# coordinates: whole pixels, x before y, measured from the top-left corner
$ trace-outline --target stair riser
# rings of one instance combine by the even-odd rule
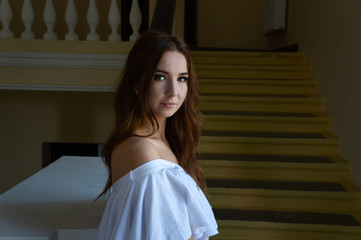
[[[282,58],[289,59],[300,58],[305,59],[306,55],[304,52],[288,52],[282,51],[276,52],[254,51],[232,51],[224,50],[194,51],[192,49],[191,53],[192,57],[220,57],[229,58],[233,57],[242,58],[273,58],[277,59]]]
[[[237,85],[218,85],[204,84],[200,86],[200,92],[203,94],[258,94],[262,94],[285,95],[293,95],[291,94],[300,95],[309,95],[316,94],[316,88],[313,86],[308,87],[300,86],[252,86],[239,84]]]
[[[221,179],[254,180],[281,181],[297,181],[320,182],[348,181],[348,171],[323,171],[322,169],[310,171],[311,170],[285,169],[250,169],[228,168],[224,168],[220,167],[216,168],[210,168],[204,167],[203,169],[207,178],[216,179]]]
[[[325,239],[330,240],[359,240],[361,235],[361,228],[356,227],[328,225],[310,224],[292,224],[268,222],[244,221],[217,220],[220,234],[211,239],[231,239],[270,240],[310,240],[321,240]]]
[[[346,233],[341,232],[335,233],[332,230],[332,226],[330,226],[330,232],[313,232],[291,231],[263,229],[229,229],[219,228],[219,234],[212,238],[212,240],[273,240],[321,240],[325,239],[330,240],[360,240],[360,235],[354,234],[350,235]]]
[[[297,80],[310,79],[312,75],[308,72],[283,72],[265,71],[259,72],[261,71],[224,71],[216,70],[218,71],[206,70],[198,70],[197,73],[197,77],[200,78],[212,78],[235,79],[283,79],[287,80],[292,79],[299,79]]]
[[[236,143],[208,142],[202,142],[202,139],[196,150],[202,153],[227,154],[243,154],[258,155],[281,155],[314,156],[319,156],[338,155],[338,145],[330,145],[326,144],[320,145],[316,145],[311,142],[308,144],[301,144],[303,145],[297,143],[285,145],[274,143],[271,141],[268,143]]]
[[[224,64],[245,65],[243,64],[252,65],[283,65],[281,66],[290,65],[301,65],[305,64],[305,60],[302,58],[287,59],[267,58],[238,58],[216,57],[200,57],[196,56],[198,57],[193,57],[193,62],[196,64],[200,63],[203,64]]]
[[[261,132],[280,132],[285,133],[283,132],[306,133],[316,133],[325,132],[329,131],[329,124],[305,123],[291,123],[283,122],[275,123],[264,121],[266,122],[262,122],[230,121],[216,121],[206,120],[204,130],[213,131],[238,131]]]
[[[206,114],[204,133],[197,148],[201,160],[199,161],[205,173],[209,186],[210,202],[218,219],[220,234],[213,239],[282,240],[318,240],[322,239],[333,240],[361,240],[361,227],[357,226],[357,220],[361,220],[361,195],[358,189],[346,188],[344,183],[349,183],[349,164],[343,160],[335,160],[335,156],[339,156],[339,141],[330,132],[330,119],[321,114],[324,110],[322,98],[318,96],[316,88],[317,82],[312,79],[310,66],[305,63],[305,55],[301,53],[223,52],[216,51],[210,52],[199,51],[192,53],[201,93],[200,110]],[[343,225],[356,226],[352,228]]]
[[[208,70],[213,71],[255,71],[262,72],[266,71],[279,72],[310,72],[311,70],[310,66],[308,65],[299,65],[281,66],[277,66],[257,65],[253,65],[253,66],[248,64],[242,65],[238,65],[218,64],[195,64],[194,66],[196,71]]]
[[[281,211],[306,212],[317,212],[332,213],[347,214],[351,211],[361,211],[361,200],[348,200],[326,199],[322,199],[304,198],[297,196],[297,194],[293,197],[279,197],[275,196],[261,197],[253,196],[215,195],[210,194],[210,202],[213,208],[232,209],[258,210]]]
[[[253,102],[238,102],[240,101],[235,102],[229,101],[230,102],[207,101],[201,101],[199,107],[200,111],[219,111],[242,112],[266,112],[289,113],[317,113],[322,112],[323,108],[323,103],[287,103],[283,102],[281,103]]]

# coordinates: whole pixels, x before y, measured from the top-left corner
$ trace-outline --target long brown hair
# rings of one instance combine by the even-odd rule
[[[189,76],[187,81],[188,87],[187,95],[185,101],[177,112],[166,120],[166,126],[165,133],[170,146],[180,165],[187,173],[191,175],[201,189],[205,191],[205,182],[202,170],[195,158],[195,150],[201,134],[202,122],[202,117],[197,108],[199,101],[198,88],[197,81],[191,57],[187,46],[180,38],[157,32],[148,32],[138,39],[134,45],[128,56],[125,68],[120,77],[120,83],[116,91],[114,104],[116,121],[113,131],[104,146],[102,153],[104,161],[108,169],[108,179],[103,191],[99,197],[109,192],[112,185],[112,176],[111,155],[116,146],[129,137],[134,135],[135,130],[142,125],[145,119],[149,120],[153,128],[153,134],[158,130],[159,125],[148,104],[148,97],[158,63],[165,51],[178,51],[186,57]]]

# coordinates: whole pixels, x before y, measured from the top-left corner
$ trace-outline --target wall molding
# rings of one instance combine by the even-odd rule
[[[0,84],[0,89],[3,90],[17,90],[38,91],[57,91],[78,92],[113,92],[115,91],[115,87],[109,86],[81,86],[59,85],[50,85],[30,84]]]
[[[0,66],[7,67],[38,67],[61,68],[75,68],[110,69],[120,69],[124,68],[128,54],[94,54],[72,53],[59,53],[37,52],[22,52],[2,51],[0,54]]]

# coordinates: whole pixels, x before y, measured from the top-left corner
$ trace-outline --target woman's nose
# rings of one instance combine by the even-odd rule
[[[166,95],[169,97],[174,96],[177,94],[177,87],[176,80],[170,79],[171,80],[167,81],[166,91]]]

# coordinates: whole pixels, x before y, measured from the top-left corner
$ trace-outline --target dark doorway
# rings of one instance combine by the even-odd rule
[[[191,47],[196,47],[197,45],[197,28],[198,8],[198,0],[185,0],[185,6],[184,27],[184,39],[187,44]]]
[[[101,154],[101,146],[100,144],[92,143],[63,143],[45,142],[47,143],[43,143],[43,154],[42,167],[44,168],[58,159],[63,156],[100,156]]]

